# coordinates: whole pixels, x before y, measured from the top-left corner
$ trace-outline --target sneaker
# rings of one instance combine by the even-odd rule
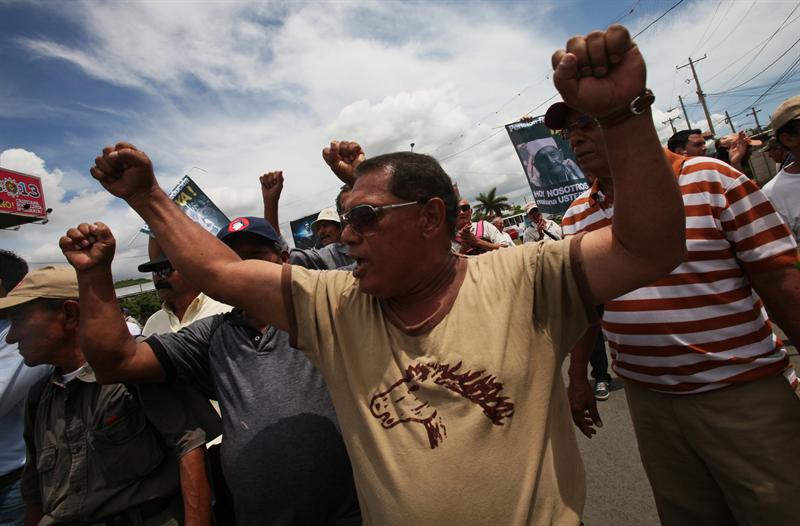
[[[597,382],[595,386],[594,393],[596,399],[601,401],[606,400],[610,397],[609,384],[605,382]]]

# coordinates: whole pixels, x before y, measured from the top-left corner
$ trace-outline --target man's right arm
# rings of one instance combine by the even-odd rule
[[[61,238],[60,245],[67,259],[76,270],[78,281],[81,307],[80,334],[81,349],[92,367],[100,383],[160,383],[166,379],[164,370],[147,342],[137,343],[130,334],[117,301],[111,270],[115,241],[109,228],[101,223],[90,225],[84,223],[68,231],[66,236]],[[73,248],[77,242],[82,249]]]
[[[281,265],[260,260],[241,260],[231,249],[184,214],[159,186],[154,176],[151,161],[144,153],[127,143],[120,143],[112,147],[106,147],[101,156],[96,157],[91,173],[110,193],[125,200],[148,224],[171,263],[192,283],[208,295],[220,302],[241,308],[254,317],[282,330],[288,330],[289,326],[281,284],[283,270]],[[79,251],[90,243],[81,238],[74,240],[72,248]]]

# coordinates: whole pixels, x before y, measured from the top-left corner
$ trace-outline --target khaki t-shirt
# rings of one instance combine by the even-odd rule
[[[351,272],[315,271],[285,266],[284,282],[292,339],[321,370],[329,387],[351,459],[365,523],[378,525],[407,524],[579,524],[585,498],[585,480],[561,374],[561,362],[588,325],[588,315],[576,281],[586,283],[579,264],[570,269],[570,241],[531,244],[469,258],[463,283],[449,312],[431,330],[412,336],[391,322],[384,304],[374,297],[360,292]],[[574,254],[581,239],[573,239]]]

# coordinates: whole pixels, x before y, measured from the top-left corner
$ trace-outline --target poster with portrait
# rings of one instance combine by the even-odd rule
[[[199,224],[206,230],[215,235],[230,222],[228,218],[189,176],[184,176],[168,195],[193,221]],[[150,235],[149,228],[146,224],[140,232]]]
[[[318,212],[289,222],[295,247],[303,249],[313,248],[317,245],[318,241],[317,237],[312,229],[311,225],[317,218],[319,213]]]
[[[577,164],[569,143],[556,132],[550,130],[543,124],[543,117],[538,117],[529,122],[518,122],[506,125],[506,129],[517,153],[537,205],[542,213],[552,215],[562,215],[575,198],[588,189],[589,185]]]

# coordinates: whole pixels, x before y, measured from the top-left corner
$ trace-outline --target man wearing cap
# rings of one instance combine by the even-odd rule
[[[756,184],[724,162],[705,157],[686,158],[665,150],[681,189],[686,213],[686,258],[670,275],[605,303],[601,322],[612,353],[614,371],[622,378],[643,464],[651,484],[662,525],[709,524],[790,524],[797,521],[794,500],[800,488],[794,465],[800,453],[800,401],[792,389],[798,381],[786,352],[763,312],[765,307],[793,341],[800,339],[800,273],[794,267],[798,260],[795,241]],[[548,108],[544,124],[567,137],[585,174],[595,183],[570,205],[561,225],[566,235],[594,232],[617,220],[619,186],[615,180],[608,139],[596,120],[562,102]],[[601,423],[587,375],[587,363],[597,341],[595,328],[590,328],[571,352],[569,396],[574,422],[588,438]]]
[[[767,142],[760,150],[762,152],[767,154],[773,161],[777,170],[775,171],[779,172],[790,163],[794,161],[795,158],[793,154],[779,143],[774,136],[770,136]]]
[[[289,262],[294,265],[298,265],[311,269],[326,270],[339,269],[351,267],[354,263],[347,253],[347,247],[340,242],[341,230],[339,215],[336,208],[330,208],[322,211],[312,227],[322,218],[322,224],[326,241],[321,248],[310,248],[306,249],[292,248],[289,253]],[[260,177],[265,220],[271,225],[276,232],[280,231],[278,216],[278,206],[284,180],[282,171],[273,171],[265,174]],[[325,223],[335,223],[330,225]]]
[[[162,308],[149,317],[142,329],[141,334],[146,337],[155,334],[174,332],[202,318],[230,311],[231,307],[215,300],[204,294],[183,278],[180,272],[174,269],[167,258],[163,254],[154,238],[150,238],[148,245],[151,260],[138,266],[139,272],[151,272],[155,288],[162,302]]]
[[[541,241],[556,241],[562,239],[562,233],[561,228],[556,222],[549,219],[545,219],[540,212],[536,203],[528,203],[525,207],[525,212],[531,223],[525,230],[523,236],[523,243],[529,243]]]
[[[685,252],[684,217],[678,188],[661,151],[645,91],[646,65],[624,27],[612,25],[609,29],[571,38],[552,58],[555,85],[565,98],[603,120],[618,188],[618,211],[612,227],[560,242],[524,245],[471,258],[459,257],[450,250],[458,219],[457,199],[451,179],[430,155],[398,151],[350,163],[355,183],[344,199],[342,239],[358,265],[353,272],[315,271],[263,261],[241,260],[232,250],[186,219],[157,183],[148,157],[127,142],[105,148],[90,172],[109,192],[126,200],[155,231],[171,261],[212,296],[241,307],[251,316],[289,332],[291,341],[319,367],[330,390],[351,458],[366,524],[579,524],[585,497],[584,477],[560,372],[564,357],[594,315],[594,306],[658,278],[681,261]],[[76,248],[92,242],[77,233],[70,243]],[[105,336],[102,324],[94,337]],[[192,249],[203,246],[202,258]]]
[[[208,398],[219,400],[223,421],[222,468],[233,497],[237,524],[280,524],[359,525],[361,520],[349,459],[339,430],[333,406],[323,377],[304,354],[290,347],[288,334],[238,308],[229,313],[211,316],[191,324],[174,333],[155,335],[138,344],[122,330],[96,332],[98,325],[84,327],[93,336],[85,340],[88,357],[102,381],[120,381],[136,383],[175,383],[192,385]],[[113,326],[120,317],[114,298],[110,269],[115,243],[110,230],[103,224],[82,224],[62,239],[61,246],[70,261],[76,264],[81,290],[94,291],[87,302],[94,315],[91,320],[104,327]],[[259,217],[236,217],[217,236],[244,260],[256,260],[282,264],[288,259],[281,239],[268,222]],[[92,246],[75,251],[71,242],[83,235],[92,241]]]
[[[320,211],[317,218],[311,225],[312,230],[322,246],[326,246],[332,243],[339,243],[341,235],[341,225],[338,213],[334,206]]]
[[[476,255],[510,246],[502,232],[489,222],[484,220],[472,221],[472,209],[468,199],[461,199],[458,203],[458,220],[456,226],[456,234],[451,244],[454,252],[466,255]]]
[[[44,378],[50,375],[52,368],[46,365],[31,367],[25,365],[16,344],[6,342],[6,337],[9,331],[10,323],[4,317],[0,322],[0,524],[12,526],[23,526],[25,508],[20,491],[20,481],[25,459],[25,444],[23,438],[25,400],[31,387]],[[9,291],[14,289],[28,271],[28,265],[22,258],[10,251],[0,250],[0,298],[5,297]]]
[[[18,346],[25,363],[30,366],[49,364],[55,366],[52,376],[32,389],[28,399],[24,434],[28,459],[22,477],[22,494],[26,504],[26,524],[124,524],[171,525],[184,523],[179,489],[179,471],[184,492],[186,524],[210,524],[210,489],[206,480],[202,452],[206,434],[182,412],[174,410],[173,400],[164,399],[159,406],[144,409],[137,394],[123,384],[101,385],[82,354],[80,319],[94,316],[89,309],[81,309],[75,271],[68,267],[45,267],[31,272],[0,302],[0,311],[11,321],[7,341]],[[119,329],[130,337],[118,306]]]
[[[771,124],[775,139],[794,156],[794,160],[784,165],[774,178],[763,187],[764,192],[773,204],[794,235],[796,241],[800,242],[800,166],[796,160],[800,154],[800,96],[795,96],[781,103],[773,113]]]

